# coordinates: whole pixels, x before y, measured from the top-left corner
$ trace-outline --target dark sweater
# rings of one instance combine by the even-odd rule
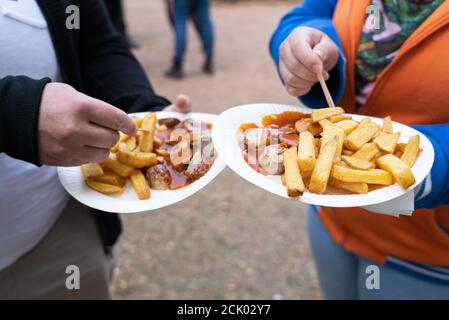
[[[115,31],[102,1],[82,0],[37,0],[47,21],[56,52],[60,70],[63,81],[81,92],[109,103],[129,113],[143,111],[157,111],[168,105],[169,101],[155,94],[142,68],[127,47],[122,37]],[[38,153],[37,132],[40,102],[44,87],[52,79],[31,79],[27,77],[0,77],[0,153],[3,152],[14,158],[40,165]],[[102,213],[97,215],[98,224],[106,246],[113,245],[120,231],[120,224],[116,215]],[[80,10],[80,30],[70,30],[66,28],[66,8],[70,5],[77,5]]]

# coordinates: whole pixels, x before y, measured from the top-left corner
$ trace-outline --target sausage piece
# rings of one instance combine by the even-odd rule
[[[168,190],[170,186],[171,180],[171,176],[165,164],[158,164],[147,169],[146,175],[152,189],[159,190]]]

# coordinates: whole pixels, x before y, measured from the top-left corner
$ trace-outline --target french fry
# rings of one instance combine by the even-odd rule
[[[368,143],[366,144],[356,152],[353,155],[354,158],[365,160],[369,161],[372,160],[379,151],[379,150],[376,144],[374,143]]]
[[[111,171],[106,171],[108,172],[104,172],[104,174],[96,178],[95,177],[95,181],[103,183],[120,187],[124,187],[126,183],[126,179],[123,177]]]
[[[393,184],[393,180],[392,175],[388,171],[380,169],[360,170],[354,169],[337,164],[332,167],[331,176],[336,179],[345,182],[355,182],[371,184],[385,185],[389,185]]]
[[[130,180],[133,187],[137,195],[140,200],[145,200],[150,199],[151,195],[150,192],[150,188],[148,183],[145,177],[141,171],[139,170],[135,170],[131,173],[130,178]]]
[[[137,145],[137,139],[134,135],[133,137],[131,137],[125,142],[126,148],[129,151],[134,151],[136,149]]]
[[[332,125],[332,122],[327,119],[322,119],[324,120],[321,120],[318,122],[323,129],[324,131],[324,127],[327,125]]]
[[[308,180],[311,178],[313,171],[313,170],[309,171],[300,171],[301,175],[303,179],[303,181]]]
[[[382,128],[382,126],[378,125],[374,123],[373,123],[377,128],[377,130],[373,137],[372,136],[372,141],[373,141],[381,134],[379,133],[383,133]]]
[[[381,168],[391,173],[396,181],[405,189],[407,189],[416,182],[413,174],[409,166],[401,160],[390,154],[388,154],[378,159],[377,160],[377,165]]]
[[[387,154],[389,154],[384,151],[379,151],[373,158],[371,161],[375,163],[376,163],[377,159],[381,158],[382,157]]]
[[[392,120],[390,116],[388,116],[384,118],[382,130],[383,132],[391,134],[393,133],[393,127]]]
[[[329,121],[333,123],[337,123],[342,121],[351,120],[352,120],[352,117],[350,116],[340,115],[336,115],[338,116],[332,116],[328,118]]]
[[[116,153],[120,145],[121,144],[126,142],[129,138],[129,136],[121,132],[119,132],[120,136],[119,140],[117,142],[110,150],[111,152]]]
[[[337,137],[337,148],[334,160],[334,162],[339,162],[341,159],[341,155],[343,148],[344,141],[346,136],[343,129],[342,128],[332,124],[330,125],[326,125],[324,128],[322,135],[322,140],[321,144],[324,145],[335,137]]]
[[[83,175],[85,179],[91,178],[95,178],[100,176],[104,173],[102,168],[99,164],[93,163],[89,163],[81,166],[81,168]]]
[[[349,150],[345,149],[342,150],[342,155],[350,156],[354,155],[354,151]]]
[[[318,157],[320,151],[321,145],[321,138],[314,138],[315,154],[316,157]]]
[[[359,123],[359,125],[365,125],[372,122],[370,118],[366,118],[362,119]]]
[[[298,164],[297,150],[296,147],[292,147],[283,153],[284,158],[285,176],[284,178],[289,197],[297,197],[301,195],[304,191],[305,186],[301,176],[300,171]]]
[[[356,158],[342,155],[342,159],[346,164],[355,169],[364,170],[373,169],[375,168],[375,164],[373,162]]]
[[[163,143],[163,141],[157,137],[155,135],[154,142],[154,149],[157,149],[161,147]]]
[[[364,183],[354,182],[344,182],[331,177],[330,176],[328,184],[333,187],[341,189],[352,192],[358,194],[364,194],[368,193],[369,189],[368,184]]]
[[[144,152],[153,152],[154,143],[154,139],[156,128],[157,121],[156,114],[154,113],[150,113],[146,116],[145,116],[142,122],[141,128],[147,131],[145,131],[141,132],[141,136],[139,140],[139,146],[141,151]]]
[[[295,124],[295,128],[297,131],[299,133],[307,131],[310,125],[312,124],[312,120],[309,118],[303,118],[298,120],[297,120]]]
[[[350,150],[356,151],[358,150],[371,140],[378,131],[378,127],[376,124],[369,122],[371,123],[361,124],[349,134],[346,138],[345,143],[345,147]]]
[[[404,153],[405,149],[407,145],[407,143],[398,143],[396,147],[396,148],[395,152],[399,152]],[[421,151],[422,153],[422,148],[419,148],[418,153],[418,155]]]
[[[157,156],[155,153],[141,152],[130,152],[123,148],[119,148],[117,155],[117,160],[121,163],[128,166],[135,168],[143,168],[158,164],[157,163]]]
[[[322,133],[323,129],[319,123],[311,123],[308,127],[308,129],[307,130],[315,136],[319,136]]]
[[[299,136],[298,153],[298,163],[301,173],[308,171],[313,171],[316,161],[316,153],[315,149],[314,136],[310,132],[306,131],[307,132],[301,132]]]
[[[157,155],[164,157],[168,157],[170,156],[170,152],[168,150],[162,149],[156,149],[155,152]]]
[[[338,138],[339,137],[335,136],[326,143],[322,145],[315,167],[312,173],[311,179],[309,185],[309,190],[314,193],[323,194],[326,190],[328,181],[330,174],[334,161],[337,150],[338,142]]]
[[[114,194],[118,194],[123,192],[123,188],[118,186],[108,184],[96,181],[92,178],[88,178],[87,180],[86,178],[86,184],[92,189],[103,194],[109,195]]]
[[[352,131],[356,129],[359,124],[357,121],[353,120],[343,120],[336,123],[334,124],[344,129],[346,135],[350,134]]]
[[[141,128],[143,120],[142,118],[136,116],[132,116],[131,118],[134,122],[137,128]]]
[[[411,137],[405,147],[402,155],[400,159],[411,168],[415,164],[418,153],[419,155],[420,147],[420,135],[416,135]]]
[[[128,177],[134,169],[133,167],[125,165],[118,161],[115,154],[110,154],[109,158],[107,159],[102,163],[104,167],[118,174],[123,177]]]
[[[400,136],[400,133],[393,134],[391,133],[387,133],[383,131],[380,131],[375,139],[373,140],[377,145],[380,150],[389,153],[394,153],[398,141]]]
[[[393,155],[400,159],[402,158],[403,152],[397,151],[396,150],[394,154],[393,152]]]
[[[402,152],[402,153],[404,152],[407,145],[407,143],[398,143],[396,147],[395,153],[396,152]]]
[[[337,107],[333,108],[326,108],[314,110],[311,115],[312,122],[318,122],[321,120],[334,116],[340,115],[344,113],[344,110],[340,107]]]

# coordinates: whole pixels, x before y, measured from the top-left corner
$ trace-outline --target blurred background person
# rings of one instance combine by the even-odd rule
[[[210,13],[210,0],[166,0],[168,8],[169,16],[173,26],[175,34],[175,54],[173,60],[173,64],[170,69],[166,72],[166,76],[179,79],[184,77],[183,64],[187,41],[187,21],[191,18],[198,33],[202,41],[205,58],[203,69],[203,73],[210,74],[214,73],[213,62],[214,34],[212,21]]]
[[[120,34],[124,36],[127,43],[128,47],[133,48],[138,48],[139,44],[134,38],[127,33],[127,29],[125,20],[123,7],[122,0],[104,0],[113,24],[116,29]]]

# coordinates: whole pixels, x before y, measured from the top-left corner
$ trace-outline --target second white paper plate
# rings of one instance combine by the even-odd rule
[[[253,122],[260,125],[263,117],[270,114],[277,114],[287,111],[296,111],[306,113],[311,113],[312,109],[298,106],[292,106],[273,104],[254,104],[234,107],[222,113],[215,122],[212,131],[212,140],[219,154],[227,165],[240,176],[252,183],[270,192],[289,199],[285,186],[282,184],[280,176],[265,176],[252,169],[244,160],[237,138],[237,133],[241,124]],[[407,190],[404,189],[397,184],[372,191],[366,194],[334,195],[320,195],[306,191],[296,200],[309,204],[331,207],[357,207],[377,204],[392,200],[403,195],[408,191],[413,189],[422,182],[429,173],[432,167],[434,159],[434,150],[430,141],[422,134],[416,130],[400,123],[393,122],[394,132],[401,132],[400,142],[407,142],[410,137],[416,134],[420,135],[422,150],[412,170],[417,182]],[[379,118],[370,117],[374,123],[382,124],[383,120]],[[356,121],[367,117],[365,116],[350,114]]]

